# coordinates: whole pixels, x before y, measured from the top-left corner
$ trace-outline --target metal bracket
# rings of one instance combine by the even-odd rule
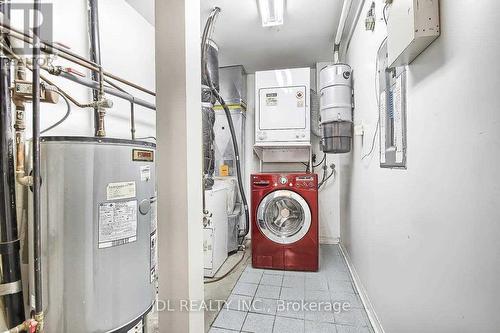
[[[0,296],[4,296],[9,295],[16,294],[22,291],[22,285],[21,280],[17,280],[19,281],[12,282],[10,283],[0,284]]]

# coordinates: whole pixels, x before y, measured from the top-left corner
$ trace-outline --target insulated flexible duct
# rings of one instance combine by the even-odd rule
[[[216,101],[216,98],[211,89],[207,80],[210,79],[213,86],[218,90],[219,88],[219,76],[218,53],[217,45],[212,41],[208,39],[206,47],[207,53],[205,56],[207,69],[209,73],[207,76],[202,76],[202,114],[203,154],[204,158],[203,163],[204,182],[205,190],[209,190],[212,189],[214,183],[215,161],[215,151],[214,147],[215,137],[214,129],[215,119],[215,113],[213,107]]]
[[[213,94],[224,110],[228,123],[231,135],[235,159],[236,159],[236,167],[238,183],[238,187],[245,213],[245,226],[243,230],[240,230],[239,237],[239,244],[242,244],[249,231],[249,212],[247,199],[244,190],[243,184],[239,150],[237,142],[236,134],[230,111],[222,97],[219,93],[218,89],[215,87],[211,78],[207,63],[207,54],[208,44],[207,42],[212,34],[216,18],[220,12],[220,8],[215,7],[212,11],[208,18],[203,32],[202,39],[202,81],[208,83]]]

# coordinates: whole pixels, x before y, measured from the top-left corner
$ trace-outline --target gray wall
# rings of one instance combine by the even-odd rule
[[[500,233],[500,183],[499,179],[500,145],[500,41],[497,28],[500,3],[493,0],[473,1],[440,0],[442,35],[409,67],[408,98],[408,170],[379,169],[378,138],[373,156],[362,161],[361,156],[369,150],[378,115],[375,97],[374,79],[376,51],[386,33],[384,23],[378,20],[375,33],[364,31],[364,18],[371,1],[366,2],[348,53],[348,61],[354,69],[356,103],[355,123],[367,125],[367,133],[363,139],[356,137],[353,153],[341,160],[341,238],[386,332],[498,332],[500,325],[497,301],[500,297],[500,248],[498,244]],[[379,19],[382,1],[376,0]]]

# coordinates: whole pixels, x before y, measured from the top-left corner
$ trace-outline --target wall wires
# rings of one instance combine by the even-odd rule
[[[377,54],[376,62],[375,79],[375,90],[376,100],[377,104],[378,118],[376,126],[376,129],[374,133],[371,146],[370,151],[361,158],[361,160],[363,160],[367,157],[368,157],[373,153],[375,145],[375,141],[379,130],[381,117],[380,116],[380,97],[378,91],[378,79],[380,74],[378,66],[378,54],[380,50],[388,38],[386,37],[381,43],[378,49]]]

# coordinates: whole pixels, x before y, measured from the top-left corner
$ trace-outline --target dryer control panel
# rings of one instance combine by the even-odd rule
[[[288,69],[256,72],[256,88],[255,97],[256,105],[255,134],[255,141],[256,145],[268,143],[279,145],[288,145],[296,143],[306,143],[310,142],[310,68],[299,68],[297,69]]]

